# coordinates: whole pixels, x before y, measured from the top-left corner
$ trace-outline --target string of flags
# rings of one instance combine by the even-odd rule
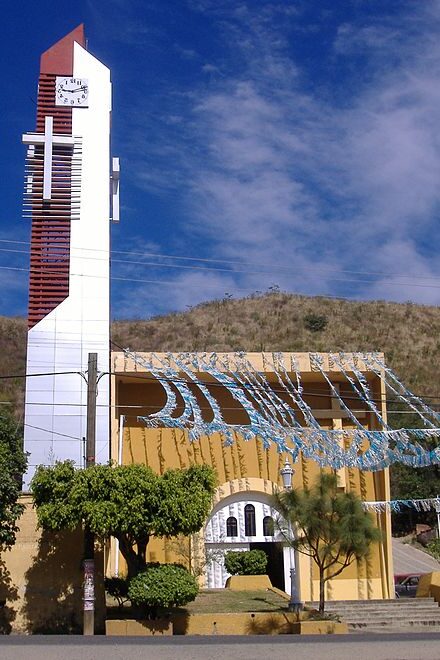
[[[127,349],[123,353],[141,369],[150,373],[162,386],[167,399],[161,410],[139,418],[148,428],[163,427],[186,430],[191,441],[216,433],[222,434],[225,445],[232,445],[238,433],[246,440],[260,438],[265,448],[275,444],[279,453],[288,453],[295,462],[300,454],[315,461],[321,466],[329,466],[335,469],[350,467],[371,471],[380,470],[397,462],[413,467],[421,467],[440,463],[440,415],[418,397],[411,393],[377,353],[328,354],[328,364],[324,362],[324,354],[308,353],[312,371],[316,372],[328,386],[331,394],[349,421],[351,428],[337,429],[322,429],[306,399],[299,365],[295,354],[263,353],[263,371],[257,370],[243,351],[232,354],[204,353],[174,353],[141,355]],[[368,372],[375,374],[385,385],[396,401],[405,405],[408,410],[418,416],[423,428],[407,428],[393,429],[388,425],[371,389],[367,376]],[[367,430],[346,401],[351,400],[346,391],[343,396],[329,376],[329,371],[336,371],[343,376],[357,402],[375,420],[378,430]],[[247,419],[246,423],[230,424],[224,420],[221,407],[216,395],[221,388],[227,390]],[[270,372],[276,382],[269,381],[265,375]]]
[[[404,499],[384,501],[366,501],[362,503],[364,509],[376,512],[376,513],[389,512],[399,513],[406,508],[411,508],[419,512],[426,512],[434,509],[438,513],[440,513],[440,497],[435,498],[415,499],[404,500]]]

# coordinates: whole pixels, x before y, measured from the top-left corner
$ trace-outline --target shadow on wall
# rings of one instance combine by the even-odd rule
[[[0,634],[5,635],[10,634],[12,630],[12,622],[16,619],[17,613],[16,609],[11,604],[18,601],[18,590],[16,586],[12,581],[10,573],[1,557],[0,558]]]
[[[83,608],[83,571],[82,567],[83,551],[83,531],[79,529],[74,532],[64,531],[56,533],[43,531],[38,544],[38,550],[30,567],[25,574],[26,589],[23,603],[22,614],[25,621],[26,632],[36,634],[82,634]],[[96,568],[95,585],[96,606],[95,623],[96,632],[104,632],[104,598],[102,564],[102,552],[97,551],[95,561]]]
[[[261,615],[257,617],[252,613],[249,620],[246,624],[245,629],[245,634],[250,635],[262,634],[266,635],[275,634],[291,634],[293,631],[292,615],[289,616],[287,613],[281,613],[277,616],[266,612],[264,616]],[[296,621],[299,621],[299,615],[295,615]]]
[[[83,625],[83,558],[84,538],[82,530],[78,529],[74,532],[64,531],[56,533],[43,531],[38,544],[38,551],[31,566],[25,573],[26,590],[22,612],[27,623],[26,632],[36,634],[81,634]],[[103,633],[105,628],[105,603],[102,549],[95,552],[95,633]]]
[[[75,532],[64,532],[55,533],[43,531],[38,543],[38,549],[32,564],[25,574],[25,580],[26,588],[22,611],[26,624],[26,632],[31,633],[52,634],[81,633],[81,608],[82,604],[81,573],[81,568],[83,541],[82,532],[79,530]]]

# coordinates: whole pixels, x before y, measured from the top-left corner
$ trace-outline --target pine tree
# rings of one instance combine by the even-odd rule
[[[319,602],[319,611],[323,614],[325,605],[325,583],[338,575],[352,563],[369,555],[371,544],[380,540],[381,536],[380,532],[375,526],[372,515],[364,510],[360,499],[355,493],[338,490],[336,475],[322,472],[314,486],[310,489],[282,491],[274,496],[274,505],[282,517],[279,526],[287,542],[299,552],[311,557],[318,567],[320,591]]]

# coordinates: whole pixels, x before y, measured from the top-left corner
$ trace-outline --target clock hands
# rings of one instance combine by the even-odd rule
[[[84,92],[88,90],[87,86],[83,86],[75,89],[66,89],[62,87],[59,88],[61,91],[69,93],[74,93],[80,91],[84,91]]]
[[[90,89],[89,88],[88,79],[84,78],[78,78],[67,76],[56,76],[55,97],[55,105],[65,107],[88,107],[89,105],[88,98]]]

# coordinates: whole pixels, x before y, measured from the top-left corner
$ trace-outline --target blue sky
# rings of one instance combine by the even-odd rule
[[[2,157],[0,232],[0,315],[26,315],[29,226],[20,216],[25,153],[20,135],[34,127],[36,85],[40,54],[80,22],[85,22],[90,51],[111,68],[114,86],[113,151],[121,157],[121,225],[112,229],[113,260],[112,313],[115,318],[145,318],[230,294],[239,297],[274,286],[290,292],[437,304],[440,300],[439,215],[440,187],[440,1],[406,2],[301,0],[297,2],[190,0],[151,2],[143,0],[16,1],[1,8],[5,29],[2,40],[3,84],[1,133]]]

